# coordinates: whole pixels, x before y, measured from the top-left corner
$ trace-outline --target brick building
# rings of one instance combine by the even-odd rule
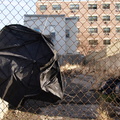
[[[95,51],[94,50],[98,51],[104,48],[109,46],[115,42],[119,41],[120,37],[120,1],[118,0],[114,1],[110,0],[90,1],[69,1],[55,0],[57,1],[49,0],[45,1],[41,0],[38,0],[36,3],[36,14],[45,15],[52,15],[59,14],[57,15],[65,14],[67,18],[68,17],[75,16],[78,18],[77,27],[78,30],[76,34],[77,34],[77,38],[80,42],[79,43],[79,51],[83,53],[83,54],[87,54],[91,51]]]

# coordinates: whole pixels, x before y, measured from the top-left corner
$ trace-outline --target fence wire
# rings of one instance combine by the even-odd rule
[[[64,95],[63,99],[54,104],[49,103],[38,100],[28,98],[24,102],[20,107],[16,108],[10,105],[4,100],[0,99],[0,115],[1,119],[6,120],[72,120],[120,120],[120,54],[120,0],[98,0],[100,1],[95,0],[91,1],[87,0],[46,0],[15,0],[17,1],[9,0],[0,0],[0,29],[7,25],[12,24],[21,24],[30,28],[36,31],[48,36],[53,43],[58,55],[58,59],[60,64],[60,68],[65,85]]]

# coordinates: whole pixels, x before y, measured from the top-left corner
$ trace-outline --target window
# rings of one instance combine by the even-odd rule
[[[120,10],[120,3],[116,3],[115,6],[116,10]]]
[[[70,9],[73,10],[79,10],[79,4],[70,4]]]
[[[66,38],[69,38],[70,36],[70,30],[67,29],[66,32]]]
[[[55,41],[55,32],[51,32],[50,34],[51,42],[54,43]]]
[[[103,21],[110,21],[110,16],[109,15],[105,15],[104,17],[103,15]]]
[[[59,5],[52,5],[52,9],[55,10],[61,10],[61,5],[57,4]]]
[[[34,28],[35,31],[40,32],[40,29],[38,28]]]
[[[98,40],[89,40],[89,45],[98,45]]]
[[[54,45],[54,43],[56,39],[55,36],[56,38],[55,30],[55,26],[51,25],[49,26],[50,36],[51,41]]]
[[[103,9],[110,9],[110,4],[106,4],[108,3],[102,5]]]
[[[103,27],[103,32],[106,33],[110,33],[110,28],[109,27],[105,27],[104,29]]]
[[[116,41],[120,41],[120,38],[115,38]]]
[[[91,21],[97,21],[97,16],[88,16],[88,20]]]
[[[80,17],[81,16],[75,16],[79,22]]]
[[[80,28],[78,27],[77,29],[77,33],[80,33]]]
[[[116,21],[120,21],[120,15],[116,15]]]
[[[104,39],[103,42],[104,45],[110,45],[111,44],[111,40],[109,39]]]
[[[116,33],[120,33],[120,27],[116,27]]]
[[[47,10],[47,5],[40,5],[40,10],[43,11]]]
[[[80,16],[78,15],[71,15],[68,17],[73,17],[77,19],[78,22],[80,18]]]
[[[97,4],[88,4],[88,9],[97,9]]]
[[[88,28],[88,32],[91,33],[97,33],[98,31],[98,29],[96,28]]]

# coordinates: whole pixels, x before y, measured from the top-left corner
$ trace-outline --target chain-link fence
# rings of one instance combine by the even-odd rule
[[[21,24],[36,31],[41,33],[49,38],[54,45],[54,48],[57,52],[58,56],[58,60],[60,64],[60,68],[63,80],[65,84],[64,93],[63,99],[54,104],[46,102],[41,101],[38,99],[28,97],[21,106],[16,108],[10,105],[1,98],[0,105],[0,115],[1,119],[6,120],[69,120],[90,120],[88,119],[97,120],[120,120],[120,57],[120,1],[118,0],[92,0],[94,1],[88,0],[36,0],[0,0],[0,29],[7,25],[12,24]],[[1,81],[0,79],[0,84],[2,84]],[[1,66],[1,60],[0,63]]]

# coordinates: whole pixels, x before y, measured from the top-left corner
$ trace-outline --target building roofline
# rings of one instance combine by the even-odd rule
[[[66,15],[42,15],[32,14],[28,15],[30,14],[26,14],[23,16],[28,17],[65,17],[65,18],[67,20],[73,19],[77,19],[77,17],[73,17],[75,16],[71,17],[67,17],[64,16]]]
[[[65,18],[66,20],[77,19],[77,17],[73,17],[75,16],[71,17],[67,17]]]
[[[31,14],[26,14],[23,16],[28,17],[65,17],[64,13],[63,15],[43,15]]]
[[[77,3],[81,3],[85,2],[90,3],[102,2],[102,0],[96,0],[98,1],[94,0],[91,0],[87,1],[89,0],[85,0],[79,1],[81,0],[76,1],[72,0],[68,1],[61,1],[63,0],[55,1],[56,0],[50,1],[43,0],[39,1],[39,0],[35,3],[39,2],[42,3],[46,2],[46,3],[50,2],[48,3],[56,3],[54,2],[59,3],[64,3],[62,2],[67,3],[73,3],[71,4]],[[107,2],[107,1],[106,0],[106,2]]]

